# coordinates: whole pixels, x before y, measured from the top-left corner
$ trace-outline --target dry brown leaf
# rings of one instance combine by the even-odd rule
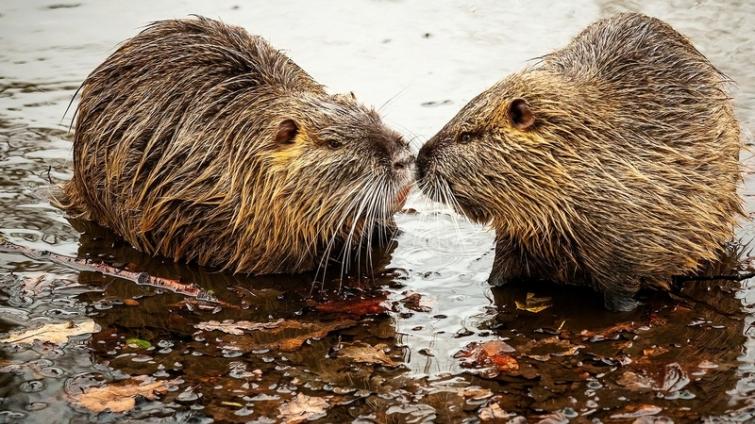
[[[497,372],[505,372],[507,373],[519,370],[519,363],[514,357],[508,354],[515,352],[515,349],[503,341],[499,340],[494,340],[481,343],[473,342],[466,346],[464,350],[458,352],[453,356],[456,358],[464,358],[462,365],[468,367],[491,367]]]
[[[328,322],[310,322],[291,320],[284,320],[275,327],[263,332],[258,332],[237,337],[224,336],[223,341],[233,348],[244,351],[249,351],[255,349],[269,349],[285,351],[293,351],[299,349],[308,339],[319,339],[334,331],[355,325],[357,321],[349,320],[339,320]],[[269,340],[277,338],[277,340]]]
[[[659,413],[664,409],[655,405],[647,404],[640,405],[628,406],[628,412],[620,413],[612,415],[610,418],[615,419],[627,419],[636,418],[655,415]]]
[[[656,384],[654,380],[650,377],[639,374],[632,371],[625,371],[622,375],[617,381],[618,384],[628,389],[628,390],[637,391],[650,390],[654,388]]]
[[[358,316],[375,315],[385,314],[387,310],[385,303],[386,299],[386,295],[380,295],[375,297],[362,299],[347,299],[333,300],[322,303],[317,303],[313,301],[308,302],[309,306],[313,307],[317,311],[323,313],[340,313]]]
[[[146,382],[135,380],[128,380],[126,383],[108,384],[98,387],[92,387],[87,389],[83,392],[72,396],[71,401],[75,404],[96,413],[108,410],[112,412],[125,412],[135,408],[135,398],[139,396],[152,400],[156,398],[158,394],[162,394],[168,391],[168,386],[178,383],[174,380],[162,380],[151,382]]]
[[[537,340],[532,340],[518,347],[519,352],[533,359],[541,361],[547,361],[551,359],[551,356],[574,356],[582,349],[586,347],[582,345],[575,345],[566,339],[561,339],[558,335]]]
[[[356,322],[349,320],[337,321],[329,323],[299,323],[295,321],[287,321],[293,325],[286,328],[297,328],[308,329],[308,332],[298,336],[271,343],[266,346],[268,348],[278,349],[282,351],[293,351],[299,349],[308,339],[319,339],[329,334],[330,332],[352,326]],[[302,324],[301,326],[294,324]]]
[[[379,364],[388,367],[398,367],[400,364],[387,356],[383,349],[387,346],[384,344],[379,344],[375,346],[365,343],[358,342],[345,346],[340,350],[338,352],[338,356],[341,357],[348,358],[356,362],[372,364]]]
[[[270,329],[277,327],[285,320],[280,319],[279,320],[268,322],[261,322],[239,321],[225,320],[221,322],[213,320],[199,323],[195,325],[195,328],[207,331],[220,331],[234,335],[242,335],[246,331],[254,331]]]
[[[489,389],[478,386],[470,386],[464,387],[461,391],[461,395],[465,398],[473,400],[483,400],[489,398],[493,396],[493,392]]]
[[[299,393],[299,394],[279,408],[279,419],[283,422],[290,424],[300,423],[305,421],[309,421],[321,418],[326,415],[326,411],[330,406],[328,402],[323,398],[313,397]]]
[[[78,322],[71,321],[59,323],[49,323],[36,328],[10,332],[5,338],[0,339],[0,343],[23,344],[27,345],[32,343],[36,340],[62,345],[68,342],[69,337],[99,332],[100,328],[91,318]]]
[[[517,309],[528,311],[532,313],[539,313],[546,309],[550,308],[552,305],[552,298],[548,297],[536,297],[534,293],[527,292],[525,302],[514,301]]]
[[[491,403],[490,405],[480,408],[479,413],[479,417],[482,422],[497,422],[510,418],[512,415],[503,410],[498,403]]]

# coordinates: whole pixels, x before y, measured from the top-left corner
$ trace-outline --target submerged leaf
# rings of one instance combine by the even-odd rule
[[[143,349],[148,349],[153,346],[152,345],[149,341],[137,338],[129,338],[125,341],[127,345]]]
[[[23,344],[30,344],[37,340],[61,345],[67,343],[70,337],[98,332],[100,328],[92,319],[86,319],[79,322],[48,323],[38,328],[10,332],[5,338],[0,339],[0,343]]]
[[[518,310],[524,310],[533,313],[539,313],[546,309],[550,308],[552,305],[552,298],[548,297],[536,297],[534,293],[527,292],[525,302],[514,301]]]
[[[505,411],[501,407],[498,403],[492,403],[479,409],[479,417],[482,422],[497,422],[510,418],[515,414],[510,414]]]
[[[461,364],[468,367],[491,367],[496,373],[517,371],[519,367],[518,361],[514,357],[508,354],[515,352],[515,349],[503,341],[498,340],[494,340],[482,343],[472,342],[463,350],[454,355],[457,358],[466,358]]]
[[[387,356],[383,349],[387,346],[383,344],[379,344],[375,346],[365,343],[357,342],[344,347],[338,351],[338,356],[341,357],[348,358],[356,362],[371,364],[379,364],[388,367],[397,367],[401,364]]]
[[[135,397],[140,396],[151,400],[156,398],[158,394],[162,394],[168,391],[169,386],[178,383],[174,380],[162,380],[150,382],[145,382],[132,379],[124,383],[112,384],[108,384],[98,387],[93,387],[86,389],[81,393],[77,393],[71,397],[71,401],[75,404],[96,413],[108,410],[112,412],[125,412],[135,408]]]
[[[659,413],[664,409],[655,405],[647,404],[642,404],[628,407],[628,412],[620,413],[612,415],[610,418],[615,419],[627,419],[636,418],[655,415]]]
[[[275,328],[281,324],[284,320],[280,318],[279,320],[268,322],[261,322],[239,321],[225,320],[221,322],[213,320],[199,323],[195,325],[195,328],[207,331],[221,331],[229,334],[238,335],[244,334],[244,331],[255,331]]]
[[[316,397],[308,396],[300,393],[279,408],[279,417],[281,421],[288,424],[292,424],[315,420],[324,417],[330,405],[325,399]]]
[[[384,304],[386,297],[382,295],[370,298],[362,299],[335,300],[322,303],[309,302],[309,305],[319,312],[324,313],[342,313],[359,316],[386,314],[387,308]]]
[[[224,336],[223,340],[230,348],[243,351],[249,351],[257,349],[269,349],[285,351],[293,351],[299,349],[308,339],[319,339],[334,331],[356,325],[356,320],[339,320],[328,322],[313,322],[290,320],[281,320],[276,326],[266,331],[260,331],[250,334],[245,333],[239,336],[232,335]]]

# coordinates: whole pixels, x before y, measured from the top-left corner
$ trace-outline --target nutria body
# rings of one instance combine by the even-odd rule
[[[421,188],[432,197],[450,202],[475,222],[489,223],[496,231],[496,254],[490,281],[495,285],[518,279],[538,279],[590,285],[604,293],[607,307],[622,310],[634,308],[633,294],[642,286],[667,287],[672,276],[694,273],[701,265],[716,258],[724,244],[731,239],[736,218],[743,212],[737,189],[741,176],[739,154],[742,143],[730,101],[722,86],[726,80],[688,40],[662,21],[638,14],[620,14],[590,25],[564,48],[542,58],[540,64],[509,76],[472,100],[421,149],[417,162]]]
[[[242,273],[298,272],[316,268],[330,253],[347,255],[356,246],[365,246],[382,224],[387,224],[402,201],[412,177],[412,155],[399,134],[384,126],[376,112],[357,103],[352,95],[330,95],[297,65],[258,36],[252,36],[243,29],[204,18],[156,22],[125,43],[85,80],[75,120],[74,178],[65,185],[61,204],[73,213],[110,228],[141,251]]]

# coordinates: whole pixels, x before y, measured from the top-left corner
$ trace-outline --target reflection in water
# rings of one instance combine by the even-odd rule
[[[368,2],[310,7],[290,2],[272,4],[170,2],[123,8],[105,2],[60,4],[10,1],[0,14],[0,90],[0,230],[5,237],[24,246],[92,259],[197,285],[214,293],[223,304],[208,303],[90,272],[77,273],[47,262],[0,253],[0,331],[68,320],[93,319],[100,329],[96,334],[76,337],[61,347],[41,343],[0,349],[0,421],[54,422],[92,417],[87,410],[68,401],[88,388],[146,375],[159,380],[180,379],[156,400],[140,399],[128,416],[136,421],[156,417],[240,422],[276,416],[299,393],[326,401],[327,422],[457,422],[468,419],[523,416],[583,420],[631,420],[643,416],[691,422],[710,416],[747,422],[755,415],[755,281],[688,281],[671,298],[647,293],[642,307],[630,313],[606,313],[592,292],[541,284],[491,289],[485,282],[492,262],[492,234],[414,196],[409,206],[419,211],[396,216],[401,232],[385,270],[371,278],[353,278],[343,296],[311,290],[312,275],[248,278],[142,256],[103,230],[87,226],[81,236],[47,200],[50,183],[70,179],[70,143],[63,112],[80,81],[120,41],[149,20],[195,13],[217,16],[267,36],[277,45],[288,47],[294,60],[339,91],[349,90],[379,106],[389,122],[416,138],[415,147],[436,130],[466,101],[506,73],[519,69],[529,58],[556,48],[596,17],[628,9],[654,14],[688,34],[701,51],[739,84],[732,91],[749,145],[755,116],[755,55],[753,51],[755,6],[745,2],[700,5],[687,1],[650,4],[627,2],[580,2],[556,5],[487,2],[467,3]],[[211,329],[226,320],[268,326],[262,330],[236,329],[236,334]],[[750,222],[739,232],[745,242],[755,235]],[[752,211],[751,183],[748,173],[744,194]],[[104,412],[97,419],[117,422],[123,416]]]

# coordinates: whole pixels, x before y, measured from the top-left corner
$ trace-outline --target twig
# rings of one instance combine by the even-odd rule
[[[173,279],[151,276],[145,272],[135,272],[117,268],[100,262],[92,262],[88,260],[71,257],[54,253],[49,251],[32,249],[21,246],[0,238],[0,252],[7,253],[16,253],[37,260],[46,260],[80,272],[85,271],[94,272],[131,281],[139,285],[148,286],[167,290],[176,293],[192,297],[202,301],[225,304],[211,294],[192,284],[185,284]]]

